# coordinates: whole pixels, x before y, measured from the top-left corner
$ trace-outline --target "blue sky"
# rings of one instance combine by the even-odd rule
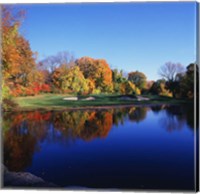
[[[197,4],[192,2],[188,3],[179,2],[167,3],[117,3],[113,4],[109,3],[105,4],[55,4],[15,5],[17,8],[26,10],[26,16],[21,29],[21,33],[29,40],[32,50],[39,52],[39,59],[42,59],[50,55],[54,55],[61,51],[68,51],[74,54],[76,58],[84,56],[89,56],[95,58],[105,58],[111,67],[125,70],[125,72],[136,71],[136,70],[144,72],[147,76],[148,80],[155,80],[159,78],[158,71],[159,67],[168,61],[179,62],[186,66],[190,63],[195,61],[196,57],[196,29],[195,27],[196,17],[195,13]]]

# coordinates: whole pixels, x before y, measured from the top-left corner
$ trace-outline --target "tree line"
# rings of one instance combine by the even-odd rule
[[[198,80],[199,71],[197,65],[193,63],[189,64],[185,71],[181,64],[173,63],[169,62],[165,64],[159,69],[159,73],[162,78],[156,81],[148,81],[146,76],[143,72],[135,71],[129,72],[127,76],[125,76],[122,70],[115,69],[111,69],[109,65],[105,59],[94,59],[90,57],[83,57],[75,60],[74,56],[67,52],[62,52],[37,62],[37,54],[31,50],[29,42],[18,32],[25,14],[22,10],[14,14],[10,9],[10,7],[3,6],[1,7],[2,17],[2,49],[1,47],[2,59],[1,63],[2,69],[2,97],[4,101],[12,97],[36,95],[40,93],[62,93],[67,94],[71,93],[79,95],[97,94],[104,93],[116,93],[124,95],[155,94],[157,95],[170,96],[177,98],[185,98],[194,99],[194,79]]]

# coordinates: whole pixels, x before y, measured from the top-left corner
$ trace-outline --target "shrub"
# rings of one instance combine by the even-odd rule
[[[9,99],[5,98],[4,100],[3,98],[2,107],[3,111],[8,111],[13,110],[13,109],[18,107],[18,105],[11,99]]]

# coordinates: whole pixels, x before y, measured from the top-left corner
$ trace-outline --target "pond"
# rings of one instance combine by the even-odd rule
[[[195,179],[194,152],[194,140],[195,136],[194,127],[194,112],[192,106],[175,106],[163,105],[161,106],[126,107],[111,108],[107,109],[56,111],[11,112],[3,114],[3,148],[4,164],[10,171],[21,172],[29,172],[47,181],[55,184],[62,188],[77,188],[118,189],[145,190],[194,190]]]

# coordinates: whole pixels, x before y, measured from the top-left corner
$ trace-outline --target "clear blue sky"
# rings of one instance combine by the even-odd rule
[[[29,40],[32,50],[39,52],[39,59],[42,59],[50,55],[54,55],[61,51],[68,51],[73,53],[76,58],[84,56],[89,56],[95,58],[105,58],[111,67],[121,69],[127,72],[138,70],[144,72],[147,76],[148,80],[156,79],[160,78],[158,74],[158,70],[160,66],[169,61],[175,62],[179,62],[186,66],[190,63],[195,61],[196,55],[196,30],[195,26],[196,18],[195,12],[196,12],[196,2],[185,3],[181,2],[165,3],[139,3],[91,4],[61,4],[15,5],[15,7],[27,10],[26,17],[21,29],[21,33]]]

